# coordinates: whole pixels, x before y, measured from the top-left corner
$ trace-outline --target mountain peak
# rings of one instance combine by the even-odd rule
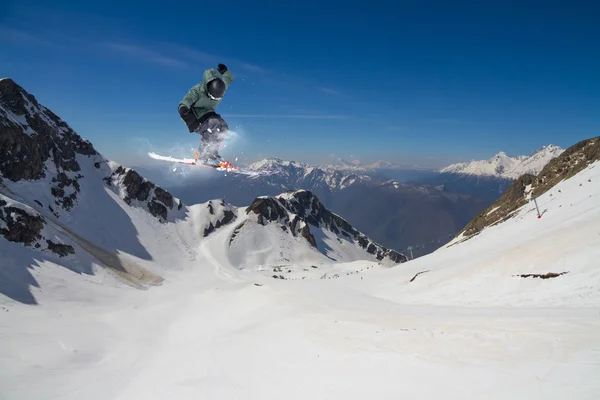
[[[0,80],[0,118],[3,122],[4,129],[0,141],[0,172],[5,178],[14,181],[45,178],[49,172],[46,162],[48,157],[52,157],[53,163],[59,173],[77,172],[81,169],[78,159],[78,155],[93,156],[98,154],[90,142],[81,138],[70,126],[51,111],[39,103],[36,98],[11,79]]]
[[[50,110],[38,102],[36,98],[10,78],[0,80],[0,122],[3,129],[0,138],[0,175],[7,180],[13,182],[30,181],[32,185],[39,186],[33,191],[39,200],[48,195],[48,208],[55,218],[61,218],[62,213],[69,213],[78,208],[77,203],[85,192],[84,186],[93,186],[95,191],[99,186],[112,187],[118,191],[127,204],[143,204],[152,215],[166,219],[168,213],[176,205],[171,195],[159,187],[144,179],[132,170],[118,165],[107,160],[93,148],[92,143],[81,137],[64,121]],[[21,184],[13,187],[6,181],[16,194],[23,189]]]
[[[379,261],[386,259],[394,264],[408,261],[405,256],[393,250],[387,249],[371,240],[352,226],[344,219],[328,210],[314,194],[308,190],[301,189],[287,191],[275,196],[261,196],[255,199],[251,205],[246,208],[246,214],[256,214],[255,222],[262,226],[267,226],[274,223],[281,228],[275,231],[280,235],[290,234],[294,237],[303,237],[310,247],[332,258],[332,248],[339,248],[335,251],[340,256],[349,257],[347,246],[357,247]],[[256,230],[250,233],[256,235]]]
[[[516,179],[525,174],[537,174],[548,162],[562,153],[564,151],[559,147],[551,144],[541,147],[529,156],[524,155],[513,157],[508,156],[503,150],[486,160],[478,161],[474,160],[470,162],[453,164],[441,169],[440,173],[448,173],[481,176],[490,176],[508,179]]]
[[[558,146],[553,144],[549,144],[549,145],[542,146],[533,153],[530,155],[532,156],[540,154],[551,154],[555,157],[561,154],[564,150]]]
[[[248,165],[248,168],[254,170],[268,169],[273,170],[281,170],[285,168],[290,167],[301,168],[306,167],[306,164],[298,161],[287,161],[277,157],[270,157],[252,163]]]

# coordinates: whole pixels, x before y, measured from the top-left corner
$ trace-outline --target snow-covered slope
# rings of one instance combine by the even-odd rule
[[[432,254],[389,269],[373,259],[327,263],[326,256],[355,256],[363,250],[340,239],[353,230],[322,208],[304,191],[259,198],[248,208],[235,208],[218,199],[188,207],[132,171],[106,161],[88,147],[85,154],[64,147],[60,157],[43,158],[57,153],[58,137],[28,141],[12,127],[0,132],[1,161],[3,183],[0,201],[0,394],[3,399],[222,399],[315,398],[532,399],[595,399],[600,389],[600,323],[597,309],[600,302],[598,227],[600,223],[600,163],[584,163],[564,180],[550,167],[545,181],[555,184],[536,198],[545,215],[539,220],[531,203],[519,207],[508,221],[489,227],[468,241],[457,240]],[[280,261],[257,256],[270,246],[297,262],[274,271],[251,267]],[[13,169],[14,162],[41,153],[41,171],[25,163]],[[47,240],[64,245],[65,252],[53,252]],[[581,153],[592,156],[596,149],[585,145]],[[14,179],[25,171],[39,178]],[[311,248],[309,234],[324,247]],[[81,148],[71,136],[72,149]],[[318,258],[321,264],[306,264]]]
[[[488,229],[471,240],[455,244],[397,268],[379,270],[370,262],[342,263],[333,279],[275,280],[252,271],[228,267],[222,237],[228,229],[215,231],[194,254],[196,267],[176,272],[160,286],[147,291],[125,290],[109,279],[94,278],[82,286],[82,278],[76,273],[60,273],[61,284],[39,293],[39,306],[32,307],[2,299],[0,333],[0,385],[4,399],[57,398],[68,399],[105,399],[320,398],[362,399],[366,396],[380,398],[469,399],[490,398],[594,399],[600,389],[600,344],[597,308],[600,303],[600,247],[597,242],[597,227],[600,223],[600,185],[600,164],[594,163],[554,188],[563,197],[541,195],[538,204],[549,211],[539,220],[530,206],[521,207],[516,218]],[[211,213],[208,205],[195,208],[195,213]],[[60,271],[46,262],[35,268]],[[169,251],[167,242],[156,250]]]
[[[529,156],[521,156],[511,157],[502,151],[487,160],[475,161],[464,163],[453,164],[440,170],[441,173],[463,174],[481,176],[491,176],[505,178],[516,179],[525,174],[538,174],[546,164],[552,159],[561,154],[564,150],[557,146],[553,145],[547,145],[539,149]]]

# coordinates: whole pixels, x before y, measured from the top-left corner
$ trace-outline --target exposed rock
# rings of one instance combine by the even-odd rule
[[[126,173],[124,167],[118,167],[114,174],[123,175],[124,173],[123,183],[127,191],[127,195],[124,200],[130,205],[132,199],[140,201],[145,201],[147,200],[151,190],[154,188],[154,184],[144,179],[136,172],[130,168]]]
[[[174,204],[172,195],[160,187],[156,186],[155,187],[154,193],[156,200],[157,200],[166,206],[167,208],[172,209]]]
[[[224,210],[222,218],[216,221],[214,225],[211,221],[208,226],[204,229],[203,236],[206,237],[219,228],[229,223],[235,218],[235,214],[230,210]],[[209,207],[212,211],[212,206],[209,202]],[[210,213],[213,214],[213,212]]]
[[[28,93],[11,79],[2,79],[0,83],[0,161],[0,171],[5,178],[12,181],[29,180],[35,180],[46,177],[47,172],[45,162],[50,159],[55,165],[58,171],[79,171],[80,167],[76,159],[76,155],[80,154],[89,156],[97,154],[91,143],[83,139],[72,130],[70,126],[48,109],[38,103],[34,96]]]
[[[258,223],[265,226],[268,222],[272,222],[282,220],[289,223],[289,217],[287,211],[281,203],[277,199],[270,197],[261,197],[254,200],[252,204],[246,208],[246,213],[252,212],[258,215]]]
[[[166,207],[162,204],[158,202],[153,199],[152,201],[148,202],[148,209],[152,215],[156,217],[160,217],[164,220],[166,220],[168,216],[168,211]]]
[[[75,254],[75,251],[72,245],[59,244],[55,243],[50,240],[46,240],[48,247],[49,250],[57,254],[62,257],[64,257],[70,254]]]
[[[525,274],[517,275],[518,277],[527,278],[532,278],[549,279],[558,277],[564,275],[568,273],[568,271],[564,272],[556,273],[551,272],[544,274]]]
[[[5,207],[7,203],[0,199],[0,220],[4,221],[5,228],[0,228],[0,232],[8,241],[22,243],[27,246],[31,246],[42,237],[40,233],[44,226],[44,218],[38,215],[31,215],[22,209],[14,207]]]
[[[70,254],[75,254],[74,248],[70,245],[56,243],[42,236],[42,231],[46,223],[44,217],[40,215],[30,213],[26,210],[18,207],[7,206],[6,201],[0,199],[0,234],[9,241],[33,247],[41,251],[47,249],[63,257]],[[45,240],[46,246],[42,246]]]
[[[174,203],[173,197],[170,193],[139,175],[136,171],[119,166],[109,177],[103,178],[108,186],[112,186],[115,181],[121,181],[125,189],[126,193],[124,200],[128,205],[132,205],[132,201],[135,200],[146,204],[149,211],[153,216],[162,218],[162,220],[166,220],[168,216],[168,211],[173,209]],[[181,201],[178,207],[181,208]]]

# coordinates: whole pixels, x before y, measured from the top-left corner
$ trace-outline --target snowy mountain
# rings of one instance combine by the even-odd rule
[[[597,137],[580,145],[542,171],[533,193],[544,216],[539,220],[530,202],[520,205],[505,222],[488,226],[469,240],[458,239],[431,254],[389,269],[374,259],[340,262],[325,257],[363,251],[338,241],[353,238],[352,228],[322,208],[307,190],[257,198],[249,207],[237,208],[218,200],[186,207],[173,197],[172,208],[164,194],[126,169],[104,164],[99,155],[74,154],[79,170],[64,172],[70,180],[78,176],[79,191],[64,178],[53,183],[57,159],[50,150],[39,180],[10,180],[18,170],[3,162],[3,232],[13,232],[14,224],[39,228],[38,215],[46,221],[38,236],[0,237],[0,392],[5,399],[207,399],[224,398],[349,399],[378,398],[468,399],[495,398],[594,399],[600,390],[600,324],[597,307],[600,302],[598,227],[600,223],[598,141]],[[1,122],[2,160],[21,150],[5,127],[27,129]],[[47,250],[47,240],[72,247],[76,253]],[[165,205],[166,216],[151,214],[151,202]],[[39,134],[32,133],[30,139],[19,138],[33,150]],[[69,211],[62,198],[77,192]],[[65,192],[56,198],[51,194],[52,186]],[[25,221],[17,208],[32,217]],[[311,234],[319,250],[310,247]],[[30,301],[18,289],[27,288]],[[284,257],[295,261],[278,265]],[[51,204],[58,217],[47,210]]]
[[[91,143],[81,138],[71,127],[13,81],[7,78],[0,82],[0,246],[2,261],[0,272],[0,293],[27,303],[36,303],[30,287],[35,281],[28,268],[41,259],[84,274],[108,273],[137,287],[157,284],[163,281],[163,272],[177,266],[170,258],[177,252],[191,253],[200,241],[211,239],[212,235],[228,228],[249,220],[250,210],[261,210],[262,199],[255,201],[252,207],[243,209],[215,199],[191,206],[186,205],[165,190],[142,177],[134,170],[109,161],[96,151]],[[279,221],[289,232],[274,238],[266,232],[278,224],[260,224],[249,234],[251,247],[241,245],[247,235],[243,229],[222,253],[228,256],[233,252],[237,261],[232,267],[243,268],[260,247],[268,260],[277,260],[278,246],[285,246],[288,251],[298,255],[293,261],[309,260],[317,266],[326,261],[329,266],[333,259],[346,261],[369,260],[390,266],[407,260],[402,255],[375,243],[338,216],[325,209],[314,195],[297,193],[291,198],[272,200],[286,209],[287,223]],[[298,231],[309,240],[297,240]],[[163,251],[166,244],[170,251]]]
[[[330,191],[341,190],[355,183],[364,183],[373,180],[370,176],[327,166],[322,167],[311,165],[296,161],[285,161],[278,158],[268,158],[248,165],[248,168],[258,170],[265,169],[277,171],[277,174],[266,178],[272,185],[278,185],[282,188],[289,188],[289,186],[310,186],[312,191],[316,188],[328,189]]]
[[[283,265],[306,266],[328,264],[332,261],[353,261],[363,259],[370,259],[374,261],[382,261],[389,265],[406,262],[407,258],[403,255],[387,249],[372,241],[354,228],[342,218],[326,209],[310,191],[299,190],[272,197],[265,196],[256,199],[244,212],[244,218],[239,219],[229,239],[229,244],[232,263],[243,268],[279,268]],[[319,252],[311,251],[318,248]]]
[[[454,164],[441,169],[440,173],[462,174],[480,176],[488,176],[511,179],[516,179],[525,174],[538,174],[548,162],[561,154],[564,150],[554,145],[547,145],[539,149],[529,156],[523,156],[511,157],[503,152],[499,152],[488,160],[476,161]]]

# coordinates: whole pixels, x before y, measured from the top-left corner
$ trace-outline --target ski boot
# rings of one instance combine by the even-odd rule
[[[214,167],[220,167],[222,162],[223,163],[228,163],[218,154],[214,155],[210,154],[205,154],[199,155],[198,152],[194,152],[194,156],[196,164],[201,164]]]

